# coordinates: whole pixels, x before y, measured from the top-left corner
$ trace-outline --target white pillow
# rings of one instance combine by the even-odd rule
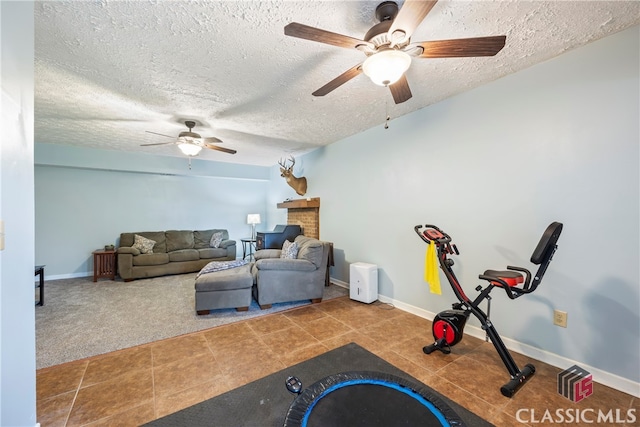
[[[210,242],[210,247],[215,248],[219,248],[220,245],[223,240],[223,233],[221,232],[214,232],[212,236]]]
[[[286,240],[283,245],[280,258],[285,259],[297,259],[298,249],[297,243]]]
[[[131,247],[138,249],[142,254],[153,253],[153,248],[156,242],[152,240],[136,234],[134,236],[134,243]]]

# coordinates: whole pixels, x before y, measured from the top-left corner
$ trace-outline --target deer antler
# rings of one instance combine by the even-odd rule
[[[288,171],[292,170],[292,169],[295,164],[295,158],[292,156],[290,156],[290,159],[284,159],[286,160],[282,161],[282,158],[278,163],[280,166]],[[290,160],[292,164],[290,165],[292,166],[287,166],[286,164],[288,160]]]

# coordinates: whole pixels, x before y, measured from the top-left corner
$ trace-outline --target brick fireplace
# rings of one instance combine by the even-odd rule
[[[313,238],[319,239],[319,220],[320,198],[310,198],[306,199],[301,199],[291,200],[276,204],[278,208],[287,208],[287,225],[298,225],[302,227],[304,235]]]

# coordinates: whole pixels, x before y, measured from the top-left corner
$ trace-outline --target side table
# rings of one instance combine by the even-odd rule
[[[256,240],[255,238],[241,238],[241,240],[243,248],[243,259],[246,259],[248,256],[250,261],[253,256],[254,248],[255,248]]]
[[[34,271],[35,269],[35,275],[40,277],[37,285],[36,286],[39,290],[39,300],[34,304],[37,306],[43,306],[44,302],[44,269],[45,265],[36,265]]]
[[[97,282],[97,279],[104,277],[114,280],[117,271],[116,260],[116,250],[97,250],[93,252],[93,268],[94,266],[93,282]]]

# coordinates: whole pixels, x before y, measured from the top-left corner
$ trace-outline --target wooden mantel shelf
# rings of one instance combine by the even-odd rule
[[[320,208],[320,198],[316,198],[298,199],[286,201],[277,204],[277,208],[285,208],[289,209],[296,208]]]

